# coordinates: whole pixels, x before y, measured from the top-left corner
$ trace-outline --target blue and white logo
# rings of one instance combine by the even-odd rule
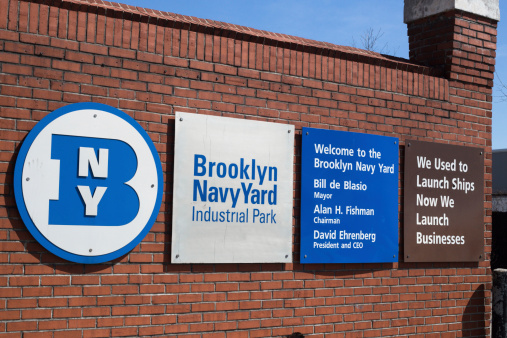
[[[24,141],[17,158],[14,175],[14,187],[16,202],[21,216],[30,233],[48,250],[61,258],[78,263],[99,263],[109,261],[128,253],[146,236],[158,215],[162,198],[163,180],[160,159],[152,141],[142,127],[128,115],[113,107],[96,103],[78,103],[63,107],[48,115],[35,126]]]

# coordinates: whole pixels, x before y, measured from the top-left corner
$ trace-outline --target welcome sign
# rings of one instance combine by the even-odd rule
[[[350,132],[309,128],[303,128],[302,148],[301,201],[301,263],[360,263],[395,262],[398,258],[398,139],[393,137]]]
[[[172,251],[172,263],[238,263],[261,262],[292,262],[292,214],[294,126],[274,123],[183,113],[177,112],[176,120]]]

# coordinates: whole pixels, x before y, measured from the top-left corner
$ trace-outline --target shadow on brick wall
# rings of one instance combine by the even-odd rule
[[[165,167],[163,170],[165,177],[165,189],[161,212],[165,214],[164,221],[164,265],[166,271],[168,266],[171,262],[171,251],[172,229],[173,193],[173,183],[174,161],[175,126],[174,116],[171,116],[167,123],[166,157],[165,162]]]
[[[486,324],[485,322],[487,314],[485,312],[485,287],[482,283],[474,292],[470,298],[463,314],[462,321],[462,337],[486,337]]]

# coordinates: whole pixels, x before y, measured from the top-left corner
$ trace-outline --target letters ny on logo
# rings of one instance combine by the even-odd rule
[[[63,107],[53,112],[40,121],[27,136],[21,147],[16,163],[14,177],[15,198],[21,216],[30,233],[48,250],[59,257],[78,263],[101,263],[120,257],[134,248],[145,236],[155,221],[161,204],[163,181],[160,159],[152,141],[142,127],[128,115],[110,106],[94,103],[79,103]]]

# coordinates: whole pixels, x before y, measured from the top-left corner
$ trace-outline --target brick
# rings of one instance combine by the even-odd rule
[[[36,330],[37,325],[37,321],[24,321],[20,322],[11,322],[7,323],[7,331],[32,331]]]
[[[51,310],[47,309],[33,309],[31,310],[24,310],[20,313],[22,313],[22,318],[23,320],[32,319],[38,319],[51,318]]]

